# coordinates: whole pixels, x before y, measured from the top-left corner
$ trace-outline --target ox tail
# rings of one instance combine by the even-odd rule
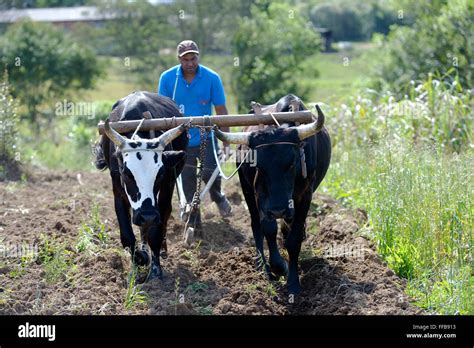
[[[109,141],[107,137],[102,136],[98,142],[94,144],[92,150],[93,154],[95,157],[95,162],[94,160],[95,167],[99,170],[105,170],[108,166],[105,156],[105,148],[108,148],[108,143]]]

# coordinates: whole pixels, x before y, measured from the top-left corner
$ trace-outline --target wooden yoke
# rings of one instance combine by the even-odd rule
[[[143,115],[144,119],[152,120],[152,116],[150,112],[148,111],[144,112]],[[154,130],[150,130],[149,132],[150,136],[150,140],[151,139],[155,138],[155,132]]]
[[[119,133],[122,134],[136,130],[139,124],[141,123],[140,131],[161,130],[167,130],[183,124],[191,123],[191,127],[199,126],[203,126],[207,127],[215,125],[222,127],[229,127],[259,125],[268,125],[289,122],[310,123],[314,121],[315,117],[310,110],[292,112],[282,112],[251,114],[225,115],[216,115],[211,117],[207,116],[197,116],[158,118],[148,119],[146,115],[143,120],[138,120],[111,122],[110,126]],[[104,134],[104,121],[98,123],[98,129],[100,134]],[[257,105],[256,111],[261,112]]]

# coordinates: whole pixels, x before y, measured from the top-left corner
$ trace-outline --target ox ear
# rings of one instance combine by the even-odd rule
[[[186,154],[184,151],[164,151],[162,154],[162,161],[164,166],[171,168],[175,166],[181,161],[185,158]]]

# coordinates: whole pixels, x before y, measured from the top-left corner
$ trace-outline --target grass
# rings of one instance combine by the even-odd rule
[[[199,281],[195,281],[187,286],[184,291],[188,300],[193,298],[193,294],[201,294],[207,292],[210,286],[205,283]],[[196,311],[198,315],[213,315],[213,308],[211,304],[200,303],[201,301],[196,302],[192,301],[192,308]],[[179,300],[184,299],[184,294],[179,294]],[[177,297],[174,305],[176,306],[179,302]],[[179,288],[179,278],[178,280],[178,290]],[[179,293],[177,292],[174,294],[176,295]]]
[[[13,269],[9,272],[9,276],[12,278],[17,278],[22,276],[26,274],[29,266],[34,260],[35,256],[34,254],[30,253],[31,254],[22,255],[20,259],[20,263]]]
[[[274,284],[270,282],[266,284],[263,291],[270,297],[276,297],[277,295],[277,290]]]
[[[195,292],[200,292],[208,290],[209,286],[207,284],[197,281],[196,281],[187,286],[186,291]]]
[[[306,62],[307,69],[316,69],[319,73],[319,77],[313,81],[313,87],[307,102],[315,102],[328,104],[340,102],[349,96],[354,94],[362,84],[368,74],[369,66],[367,63],[367,53],[371,46],[367,45],[357,44],[352,50],[317,54]]]
[[[92,128],[79,128],[74,126],[75,122],[74,118],[58,118],[48,127],[43,129],[38,133],[29,127],[26,123],[22,123],[20,130],[21,135],[19,145],[22,161],[27,162],[35,166],[52,169],[61,170],[81,170],[90,171],[95,169],[92,163],[93,159],[91,149],[91,144],[95,138],[95,130]],[[77,136],[81,136],[80,140]]]
[[[106,247],[109,240],[109,236],[105,229],[105,225],[102,221],[100,214],[100,209],[98,203],[94,203],[91,210],[90,219],[86,222],[81,223],[81,226],[79,230],[79,236],[78,240],[76,244],[76,249],[79,253],[86,252],[93,253],[97,247]]]
[[[213,309],[211,305],[206,305],[208,306],[199,306],[195,308],[196,311],[198,315],[213,315]]]
[[[120,99],[134,91],[144,89],[138,83],[134,81],[134,77],[128,68],[124,64],[122,59],[117,57],[100,57],[101,60],[106,63],[107,68],[106,75],[101,80],[97,81],[96,86],[93,90],[85,91],[80,97],[85,101],[110,100],[114,102]]]
[[[45,272],[44,277],[48,283],[57,283],[63,280],[67,280],[70,272],[75,272],[76,267],[73,263],[73,252],[67,250],[63,244],[51,239],[44,234],[40,235],[40,246],[38,256],[40,262]]]
[[[333,137],[333,157],[331,166],[320,190],[337,198],[347,205],[366,209],[369,217],[369,235],[376,243],[378,252],[398,275],[408,280],[407,293],[415,298],[419,306],[433,312],[444,314],[474,314],[472,295],[473,276],[472,271],[472,235],[474,224],[474,209],[472,203],[474,188],[472,169],[474,161],[474,150],[469,136],[472,125],[468,119],[473,106],[468,91],[455,91],[449,86],[443,86],[430,80],[419,85],[415,94],[402,102],[412,104],[402,112],[382,112],[380,107],[386,100],[386,96],[380,96],[377,102],[360,97],[337,110],[329,110],[330,129]],[[432,112],[426,114],[414,112],[421,107]],[[392,107],[402,103],[391,99]],[[457,134],[456,141],[452,141],[452,133]],[[435,100],[439,105],[430,105]]]
[[[472,151],[458,155],[449,156],[431,149],[417,149],[401,144],[387,144],[377,148],[356,148],[350,151],[346,161],[336,158],[323,185],[323,190],[353,206],[362,207],[367,210],[371,225],[371,236],[377,243],[378,251],[396,273],[400,276],[408,279],[409,294],[418,299],[418,303],[424,308],[446,314],[474,314],[474,309],[471,298],[472,284],[472,233],[474,225],[474,208],[472,204],[473,180],[471,171],[474,155]]]
[[[183,256],[188,260],[189,260],[192,267],[195,268],[199,265],[199,258],[198,260],[199,250],[201,245],[201,241],[200,239],[192,249],[187,249],[181,253],[181,256]]]
[[[142,290],[142,286],[139,284],[137,284],[137,276],[139,271],[137,267],[133,266],[131,272],[129,273],[127,290],[125,298],[124,305],[125,309],[129,310],[136,306],[145,305],[148,301],[146,293]]]

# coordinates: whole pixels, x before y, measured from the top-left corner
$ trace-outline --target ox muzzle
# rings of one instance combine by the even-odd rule
[[[159,212],[157,208],[153,206],[150,199],[146,199],[143,203],[141,207],[137,209],[133,209],[132,222],[136,225],[140,227],[155,224],[159,224],[161,220]]]

